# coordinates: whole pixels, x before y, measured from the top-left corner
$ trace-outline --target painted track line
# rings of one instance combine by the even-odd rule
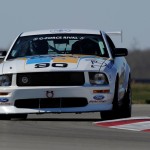
[[[95,124],[97,126],[110,128],[121,129],[127,130],[138,131],[150,132],[150,117],[131,117],[133,118],[120,119],[105,121],[96,122],[92,123]]]

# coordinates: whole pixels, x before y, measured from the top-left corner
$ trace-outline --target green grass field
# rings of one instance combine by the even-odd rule
[[[131,84],[132,90],[132,100],[133,104],[150,104],[150,84],[133,83]]]

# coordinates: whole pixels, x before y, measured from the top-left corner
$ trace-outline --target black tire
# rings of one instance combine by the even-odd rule
[[[11,118],[11,116],[6,114],[0,114],[0,120],[10,120]]]
[[[10,115],[6,114],[1,114],[0,116],[0,120],[9,120],[13,119],[18,120],[23,120],[27,119],[27,114],[8,114]]]
[[[11,119],[16,120],[26,120],[28,115],[26,114],[13,114],[12,116],[11,114]]]
[[[132,104],[132,100],[131,96],[132,98],[131,93],[131,81],[129,77],[128,87],[123,99],[121,108],[120,109],[120,116],[121,114],[120,118],[127,118],[131,117]]]
[[[108,111],[102,111],[101,114],[101,119],[104,120],[118,119],[119,117],[119,107],[118,100],[118,96],[119,82],[117,77],[115,85],[115,91],[113,101],[113,106],[112,110]]]

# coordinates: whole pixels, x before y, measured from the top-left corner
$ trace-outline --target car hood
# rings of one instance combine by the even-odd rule
[[[79,71],[88,70],[86,71],[93,70],[101,70],[99,69],[106,67],[104,66],[108,66],[110,61],[108,59],[96,56],[82,55],[44,55],[40,56],[30,56],[22,58],[18,58],[10,60],[5,61],[3,62],[2,73],[5,74],[12,73],[31,72],[36,72],[55,71],[72,71],[74,70]]]

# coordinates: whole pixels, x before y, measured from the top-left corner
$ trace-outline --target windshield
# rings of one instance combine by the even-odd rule
[[[56,34],[53,35],[51,34],[47,35],[37,35],[31,36],[19,37],[12,48],[7,59],[11,59],[19,57],[23,57],[37,55],[56,54],[76,54],[91,55],[95,55],[103,57],[108,57],[108,53],[102,38],[101,35],[89,35],[85,34],[85,35],[74,34],[68,35],[70,34],[58,34],[60,35]]]

